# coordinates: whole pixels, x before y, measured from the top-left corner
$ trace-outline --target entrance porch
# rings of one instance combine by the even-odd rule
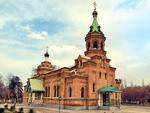
[[[110,109],[110,107],[116,107],[120,108],[121,102],[121,91],[117,90],[118,89],[112,86],[105,86],[101,88],[98,90],[98,96],[99,94],[98,99],[98,105],[99,109]]]
[[[38,79],[29,79],[27,85],[28,99],[28,101],[27,99],[28,104],[34,103],[32,104],[42,104],[43,102],[43,96],[45,89],[44,89],[42,81]]]

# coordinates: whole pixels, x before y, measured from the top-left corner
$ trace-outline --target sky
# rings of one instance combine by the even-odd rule
[[[51,63],[60,67],[65,66],[72,66],[74,63],[74,59],[76,59],[79,54],[83,55],[85,50],[85,43],[84,39],[89,30],[89,26],[92,24],[92,20],[93,4],[94,0],[26,0],[0,0],[0,67],[0,71],[1,75],[6,76],[10,73],[19,76],[24,83],[28,77],[31,77],[32,73],[32,69],[37,67],[44,59],[43,53],[44,54],[47,46],[49,47],[50,61]],[[124,81],[126,80],[128,84],[132,84],[130,83],[141,85],[144,79],[145,84],[150,84],[150,39],[150,0],[97,0],[98,21],[101,28],[106,37],[105,48],[107,52],[107,57],[111,59],[111,65],[117,68],[116,73],[116,77],[120,78]]]

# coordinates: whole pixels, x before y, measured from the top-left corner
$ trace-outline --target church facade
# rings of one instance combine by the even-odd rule
[[[105,41],[106,39],[103,33],[100,29],[97,19],[98,14],[96,10],[94,10],[93,14],[93,22],[91,26],[90,25],[90,30],[87,34],[85,38],[85,44],[86,50],[83,55],[79,55],[75,61],[74,66],[70,67],[65,67],[58,69],[55,68],[48,59],[49,55],[48,51],[44,54],[45,60],[36,68],[36,73],[33,77],[29,78],[25,87],[24,96],[24,102],[27,102],[31,104],[40,104],[51,107],[57,107],[59,104],[62,108],[71,109],[96,109],[102,106],[118,105],[116,103],[121,102],[121,80],[115,78],[115,72],[116,68],[112,67],[110,64],[111,60],[107,58],[105,49]]]

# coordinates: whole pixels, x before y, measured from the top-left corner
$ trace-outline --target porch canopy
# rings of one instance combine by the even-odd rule
[[[118,92],[117,88],[113,86],[105,86],[98,89],[100,92],[111,92],[109,93],[114,92]]]
[[[43,82],[41,80],[37,79],[29,79],[27,85],[27,91],[30,92],[44,92],[45,90],[43,86]]]
[[[121,99],[120,95],[117,94],[122,92],[115,87],[113,86],[104,86],[98,89],[99,93],[101,96],[99,97],[99,101],[103,103],[98,104],[101,106],[101,105],[106,107],[107,105],[107,107],[114,106],[119,106],[120,108],[120,99],[121,101],[120,97]]]

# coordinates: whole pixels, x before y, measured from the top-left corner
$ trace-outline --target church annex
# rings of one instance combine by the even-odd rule
[[[96,8],[93,12],[93,22],[88,33],[85,38],[85,43],[86,51],[84,52],[84,56],[80,55],[75,60],[74,66],[70,67],[65,67],[58,69],[55,68],[53,64],[49,61],[49,55],[48,51],[44,54],[45,60],[38,66],[36,70],[36,74],[32,77],[28,79],[27,84],[24,91],[24,102],[31,104],[37,104],[50,107],[56,107],[60,104],[61,108],[68,109],[97,109],[106,106],[116,105],[121,102],[121,80],[115,78],[115,72],[116,68],[111,66],[110,63],[111,60],[107,58],[105,48],[105,44],[106,38],[101,30],[97,20],[98,13],[97,13]]]

